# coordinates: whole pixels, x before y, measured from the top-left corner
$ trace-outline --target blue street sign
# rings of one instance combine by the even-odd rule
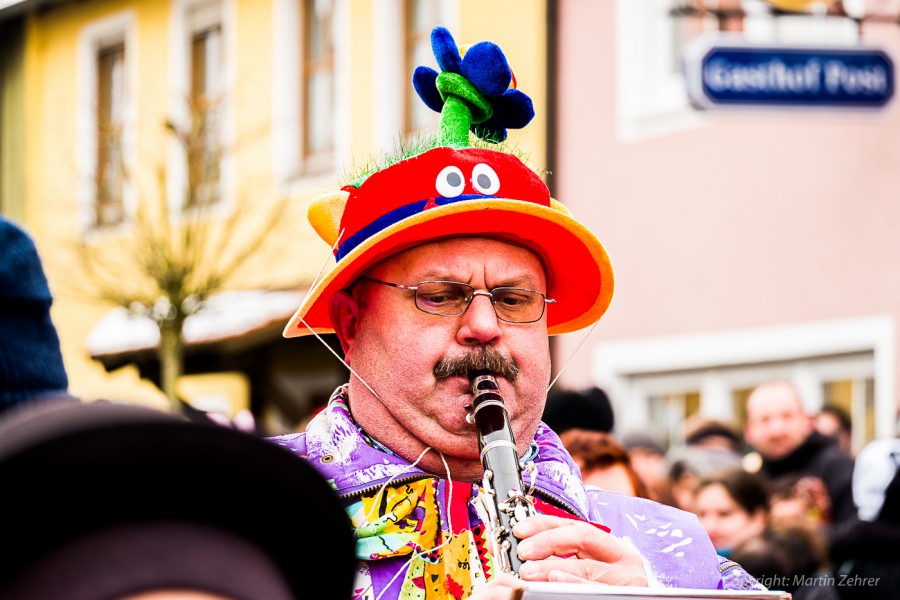
[[[768,47],[700,40],[698,44],[688,48],[683,57],[688,94],[693,104],[702,109],[725,107],[751,106],[862,109],[876,109],[884,107],[894,94],[894,74],[892,59],[883,50],[866,47],[811,48],[807,47]]]

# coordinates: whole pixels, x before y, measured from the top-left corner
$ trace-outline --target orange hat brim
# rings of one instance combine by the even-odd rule
[[[443,238],[472,236],[493,238],[523,246],[535,252],[544,264],[548,283],[547,295],[557,301],[548,305],[546,316],[549,334],[554,335],[572,332],[593,324],[603,315],[611,301],[614,285],[613,270],[605,249],[595,235],[564,211],[533,203],[506,199],[488,198],[435,207],[404,219],[371,236],[336,263],[309,291],[308,295],[285,327],[284,337],[291,338],[313,333],[334,333],[329,314],[329,303],[335,293],[350,286],[357,278],[379,262],[404,250]]]

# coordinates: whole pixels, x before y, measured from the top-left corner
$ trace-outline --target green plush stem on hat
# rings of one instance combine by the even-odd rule
[[[472,121],[472,115],[468,103],[455,96],[449,96],[443,105],[439,127],[439,136],[442,144],[457,148],[463,148],[468,146],[470,125]]]
[[[441,72],[437,77],[436,86],[444,101],[441,113],[439,132],[443,142],[454,147],[468,147],[470,125],[483,122],[489,119],[493,113],[493,108],[488,99],[465,78],[457,73],[449,72]]]

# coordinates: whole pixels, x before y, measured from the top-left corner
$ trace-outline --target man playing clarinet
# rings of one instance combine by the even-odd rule
[[[602,243],[551,196],[543,180],[503,143],[507,129],[525,126],[534,114],[529,97],[509,85],[514,80],[501,50],[487,41],[471,46],[462,56],[447,29],[435,28],[431,41],[442,72],[417,68],[413,83],[425,103],[442,114],[440,130],[431,142],[384,160],[378,169],[360,174],[337,192],[321,195],[309,208],[310,223],[333,251],[336,263],[317,281],[287,326],[285,337],[336,332],[351,377],[302,433],[271,438],[309,460],[329,480],[343,499],[357,537],[356,597],[375,600],[403,598],[505,598],[521,582],[539,581],[663,587],[764,589],[737,565],[722,562],[696,518],[672,507],[583,486],[577,468],[555,434],[540,421],[552,375],[548,335],[570,333],[593,325],[606,311],[613,293],[613,269]],[[473,380],[486,373],[496,385],[494,407],[500,406],[515,459],[487,470],[518,469],[522,488],[487,476],[480,440],[485,436],[473,398]],[[515,537],[515,561],[497,555],[508,550],[493,518],[507,507],[510,493],[528,504],[508,521]]]

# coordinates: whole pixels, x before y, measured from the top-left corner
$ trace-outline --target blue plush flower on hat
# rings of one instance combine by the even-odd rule
[[[440,129],[442,137],[451,145],[467,146],[469,129],[480,138],[494,142],[505,141],[508,128],[521,128],[528,124],[534,116],[532,101],[527,95],[515,88],[515,79],[503,52],[495,43],[484,41],[470,46],[461,53],[449,31],[442,27],[435,27],[431,34],[432,49],[442,73],[425,66],[417,67],[413,75],[413,84],[417,93],[428,107],[442,115]]]

